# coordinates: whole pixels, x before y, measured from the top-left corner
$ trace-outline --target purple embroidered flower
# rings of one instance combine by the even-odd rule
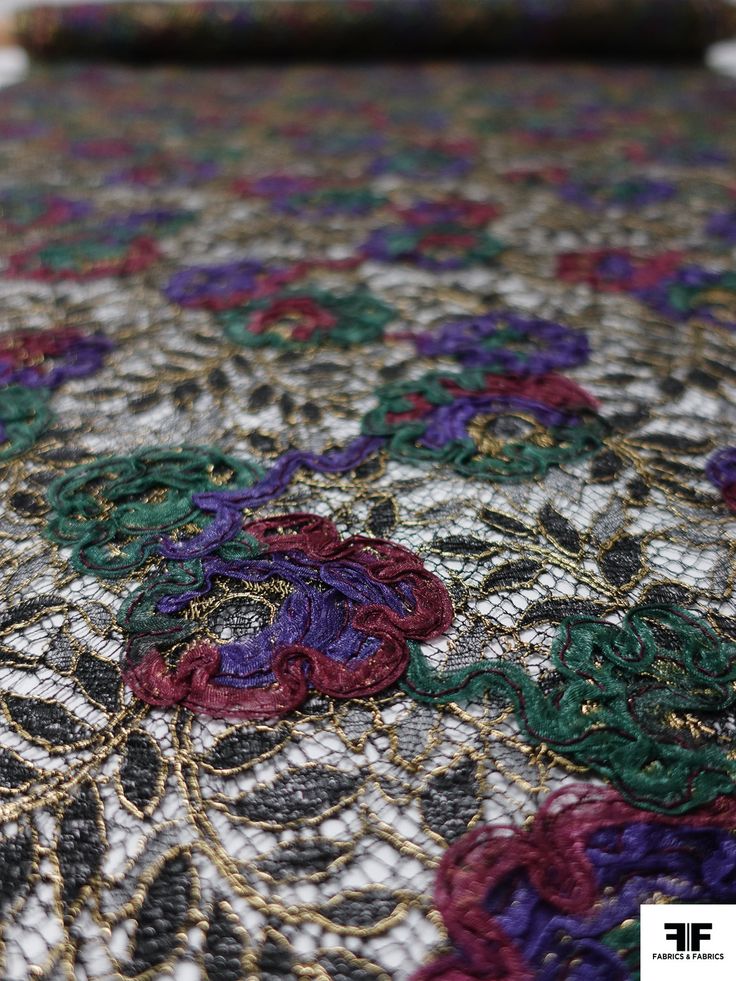
[[[452,270],[492,261],[503,251],[504,245],[497,239],[476,228],[468,227],[455,223],[415,226],[410,225],[390,226],[373,230],[361,249],[367,257],[382,262],[407,262],[432,271]]]
[[[430,357],[448,356],[458,360],[464,367],[482,367],[487,370],[507,374],[539,375],[580,365],[589,359],[588,337],[582,332],[551,321],[523,316],[512,312],[499,311],[451,321],[434,334],[427,333],[416,336],[415,341],[418,353]]]
[[[19,187],[0,191],[0,224],[13,233],[27,228],[48,227],[78,220],[87,216],[93,207],[87,202],[70,199],[36,187]]]
[[[230,309],[261,297],[298,278],[303,273],[303,266],[299,264],[289,266],[275,267],[256,260],[237,260],[220,264],[185,267],[174,274],[164,289],[164,293],[171,302],[186,307],[220,310]]]
[[[400,677],[408,664],[411,642],[440,636],[452,621],[452,603],[443,582],[425,569],[420,559],[402,546],[381,539],[354,536],[341,540],[335,525],[323,517],[307,514],[289,514],[245,523],[243,543],[233,543],[227,556],[212,552],[201,560],[201,575],[190,568],[184,576],[174,562],[168,575],[151,581],[125,604],[119,621],[131,636],[125,675],[128,684],[140,698],[154,705],[181,704],[208,715],[242,718],[274,718],[298,707],[313,689],[339,699],[379,693]],[[172,671],[158,649],[176,647],[194,638],[194,643],[182,651],[177,668]],[[225,607],[216,597],[216,582],[228,584]],[[199,624],[182,615],[196,603]],[[228,641],[212,641],[227,632]]]
[[[573,978],[579,981],[622,981],[639,976],[640,906],[652,902],[731,903],[736,899],[736,844],[731,831],[736,814],[733,800],[722,796],[716,805],[676,818],[629,806],[611,789],[577,784],[551,795],[528,827],[491,825],[474,829],[452,845],[441,861],[434,896],[455,950],[425,966],[412,981],[550,981]]]
[[[736,271],[719,272],[705,269],[694,264],[679,267],[674,274],[653,285],[637,290],[634,294],[651,307],[666,316],[679,321],[684,321],[696,318],[727,329],[736,330]]]
[[[705,469],[706,476],[710,482],[720,490],[724,502],[731,511],[736,513],[736,447],[730,446],[716,451],[707,461]]]
[[[499,216],[501,210],[495,203],[478,201],[457,197],[449,197],[438,201],[424,200],[416,202],[408,208],[400,208],[396,211],[406,224],[415,227],[437,226],[450,224],[475,228],[484,227]]]
[[[380,156],[373,161],[368,170],[370,176],[381,176],[387,174],[394,174],[416,179],[425,180],[448,177],[461,177],[467,174],[473,167],[477,150],[476,144],[469,140],[453,141],[437,140],[428,144],[411,146]]]
[[[571,181],[560,186],[560,195],[567,201],[589,209],[616,207],[637,209],[670,200],[677,192],[675,185],[668,181],[639,178],[629,178],[611,183],[587,181]]]
[[[198,160],[173,157],[164,157],[143,161],[112,172],[105,179],[105,185],[126,184],[144,187],[158,188],[165,187],[188,187],[206,182],[217,177],[220,167],[216,161],[208,159]]]
[[[84,335],[76,329],[59,329],[40,331],[18,331],[3,337],[0,343],[0,385],[21,385],[27,388],[56,388],[67,380],[85,377],[94,373],[102,366],[105,356],[113,347],[112,342],[102,334]]]
[[[736,210],[718,213],[712,215],[706,226],[706,230],[707,234],[714,236],[723,240],[730,245],[736,245]]]

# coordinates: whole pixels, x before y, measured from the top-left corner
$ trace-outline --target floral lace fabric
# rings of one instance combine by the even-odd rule
[[[733,591],[736,278],[735,84],[699,70],[476,63],[407,66],[186,69],[58,66],[0,94],[0,454],[2,489],[0,651],[0,975],[5,978],[341,979],[637,978],[637,904],[658,898],[736,901],[733,735],[736,627]],[[559,919],[586,942],[573,952],[558,946]],[[588,919],[580,895],[607,903]],[[629,889],[630,861],[646,870]],[[570,868],[580,893],[564,890]]]

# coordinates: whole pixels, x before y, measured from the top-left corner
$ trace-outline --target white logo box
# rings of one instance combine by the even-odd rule
[[[711,905],[666,903],[640,906],[641,938],[640,944],[641,964],[641,981],[736,981],[736,904]]]

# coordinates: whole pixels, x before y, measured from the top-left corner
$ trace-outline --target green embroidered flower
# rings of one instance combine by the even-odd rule
[[[531,743],[544,746],[578,766],[587,767],[612,782],[627,799],[636,805],[663,812],[682,813],[736,790],[736,763],[733,752],[734,710],[736,706],[736,645],[722,641],[704,620],[677,607],[645,606],[630,610],[620,627],[603,621],[573,618],[563,621],[551,653],[555,672],[539,685],[517,666],[505,661],[481,661],[455,672],[437,673],[421,655],[413,658],[402,685],[418,700],[436,703],[464,700],[487,692],[512,701],[520,730]]]
[[[379,405],[364,417],[362,430],[365,435],[384,437],[392,458],[411,461],[429,461],[448,464],[461,474],[496,481],[524,479],[542,475],[552,466],[587,455],[600,447],[605,431],[604,425],[595,412],[597,403],[589,394],[567,378],[554,374],[522,377],[497,375],[478,369],[460,373],[432,372],[415,381],[386,386],[378,391]]]
[[[33,389],[18,385],[13,385],[0,389],[0,461],[6,461],[15,458],[30,448],[50,423],[51,413],[48,407],[48,391],[41,389]]]
[[[392,308],[364,291],[356,292],[343,296],[310,288],[281,291],[219,315],[227,336],[236,343],[248,347],[274,347],[284,349],[296,349],[330,343],[343,347],[353,346],[381,340],[384,327],[395,315]]]
[[[92,572],[102,578],[118,578],[135,570],[156,552],[159,539],[190,523],[202,528],[202,514],[192,501],[192,494],[218,489],[248,487],[263,476],[261,469],[252,463],[232,458],[213,448],[196,446],[145,448],[125,456],[112,456],[72,468],[49,487],[49,501],[53,512],[45,533],[56,544],[72,548],[71,564],[80,572]]]

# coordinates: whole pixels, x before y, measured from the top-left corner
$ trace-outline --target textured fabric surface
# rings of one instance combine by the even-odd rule
[[[0,95],[0,473],[3,521],[0,530],[0,977],[22,979],[190,978],[340,981],[638,977],[638,904],[663,900],[736,902],[734,726],[736,639],[734,589],[736,274],[736,84],[695,69],[425,63],[417,66],[197,69],[45,68]]]
[[[736,12],[728,0],[474,0],[209,0],[177,3],[133,2],[31,7],[17,16],[21,43],[43,57],[110,57],[139,60],[221,60],[225,58],[255,59],[276,55],[307,58],[369,55],[405,57],[452,52],[466,55],[471,53],[612,55],[650,59],[697,57],[709,43],[736,35]]]

